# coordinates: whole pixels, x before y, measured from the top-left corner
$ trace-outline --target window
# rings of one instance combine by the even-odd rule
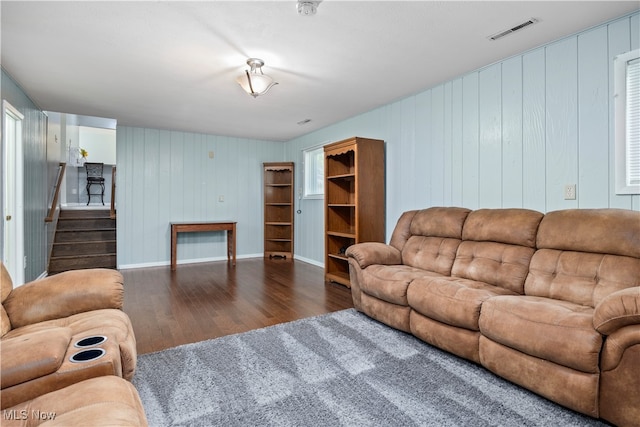
[[[322,198],[324,193],[324,151],[323,146],[319,146],[303,150],[304,182],[304,198]]]
[[[617,56],[614,61],[615,85],[615,135],[616,157],[615,170],[616,194],[640,194],[640,51],[639,49]]]

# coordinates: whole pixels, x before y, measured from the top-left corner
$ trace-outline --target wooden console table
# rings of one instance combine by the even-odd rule
[[[227,255],[228,261],[232,261],[232,265],[236,266],[236,222],[230,221],[212,221],[208,222],[171,222],[171,271],[176,270],[177,258],[177,233],[186,232],[227,231]]]

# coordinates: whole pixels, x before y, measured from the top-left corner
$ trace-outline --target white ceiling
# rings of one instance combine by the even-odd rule
[[[1,65],[17,81],[38,106],[44,110],[117,119],[119,125],[190,131],[249,138],[284,141],[421,91],[486,65],[640,9],[639,1],[348,1],[326,0],[319,4],[317,15],[308,18],[297,14],[295,1],[157,1],[69,2],[1,1]],[[280,83],[268,93],[255,99],[244,93],[234,79],[245,69],[248,56],[265,60],[264,72]],[[487,37],[533,17],[541,22],[497,41],[490,41]],[[304,126],[296,123],[306,118],[312,121]]]

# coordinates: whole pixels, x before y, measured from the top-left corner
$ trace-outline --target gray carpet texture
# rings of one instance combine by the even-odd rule
[[[350,309],[239,334],[177,347],[163,351],[139,356],[137,371],[132,383],[138,388],[150,426],[475,426],[602,426],[606,424],[564,408],[500,378],[479,366],[433,347],[409,335],[386,326],[354,310]]]

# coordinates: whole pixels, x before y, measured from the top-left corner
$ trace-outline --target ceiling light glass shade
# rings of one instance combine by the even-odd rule
[[[277,84],[271,77],[264,75],[261,67],[265,64],[262,60],[255,58],[249,58],[246,63],[252,68],[249,70],[245,70],[245,73],[239,76],[236,80],[243,90],[255,98],[256,97],[264,94],[272,87]]]
[[[298,14],[302,15],[303,16],[311,16],[315,15],[317,11],[317,7],[320,2],[318,1],[299,1],[297,4],[297,8]]]

